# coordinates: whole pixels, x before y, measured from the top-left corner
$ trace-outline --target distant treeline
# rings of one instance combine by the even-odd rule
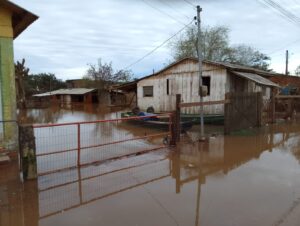
[[[41,73],[39,74],[31,74],[25,77],[24,79],[24,83],[25,93],[26,97],[29,97],[33,95],[38,93],[42,93],[51,91],[63,88],[66,88],[66,84],[63,80],[57,79],[55,75],[51,73]]]

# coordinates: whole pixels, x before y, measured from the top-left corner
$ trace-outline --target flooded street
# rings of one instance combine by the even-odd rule
[[[178,225],[186,226],[197,225],[212,226],[255,225],[277,225],[296,226],[300,224],[300,123],[295,123],[279,124],[251,131],[247,134],[226,136],[219,135],[220,128],[206,128],[216,131],[206,143],[192,142],[190,137],[194,137],[199,128],[194,127],[176,148],[167,148],[102,163],[40,176],[37,181],[28,181],[23,185],[19,180],[17,163],[0,167],[0,226],[56,226],[110,225],[114,226],[153,225],[173,226]],[[47,117],[40,109],[26,113],[31,115],[31,120],[37,123],[82,121],[117,117],[120,112],[95,115],[92,110],[90,114],[78,110],[51,111]],[[131,125],[125,128],[128,133],[138,132],[141,128]],[[147,141],[148,146],[152,143]]]

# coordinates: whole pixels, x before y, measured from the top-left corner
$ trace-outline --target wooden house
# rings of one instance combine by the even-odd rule
[[[184,58],[151,75],[147,76],[136,81],[137,97],[137,105],[140,109],[145,111],[149,107],[153,107],[156,112],[169,112],[175,109],[176,94],[181,94],[182,98],[182,102],[200,102],[199,87],[199,79],[198,60],[194,58]],[[204,101],[216,101],[225,99],[225,94],[229,92],[262,92],[265,100],[270,99],[271,89],[278,86],[278,85],[262,76],[273,74],[271,73],[248,67],[232,64],[219,62],[203,61],[203,85],[207,87],[207,96],[204,97]],[[212,105],[204,107],[204,114],[224,114],[224,105]],[[188,114],[197,114],[201,111],[199,107],[192,107],[183,109],[183,113]]]

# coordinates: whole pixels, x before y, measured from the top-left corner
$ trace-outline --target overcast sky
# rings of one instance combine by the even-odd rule
[[[53,0],[49,1],[33,0],[12,0],[17,4],[38,15],[39,19],[15,40],[15,60],[25,58],[28,66],[32,73],[48,72],[55,73],[58,78],[65,79],[81,78],[85,74],[89,63],[96,64],[99,57],[107,62],[112,61],[115,69],[123,69],[146,54],[178,31],[186,24],[190,22],[196,14],[196,9],[185,0],[89,0],[85,1],[79,0]],[[265,6],[258,0],[187,0],[195,5],[200,4],[203,9],[202,18],[203,24],[211,26],[218,25],[224,25],[230,27],[230,44],[246,44],[256,48],[272,57],[271,67],[278,72],[282,73],[285,69],[285,50],[289,49],[291,53],[290,60],[290,71],[294,72],[296,66],[300,64],[300,24],[292,23],[272,9]],[[134,73],[136,77],[141,77],[161,68],[173,58],[169,46],[165,45],[154,53],[130,68]],[[295,15],[300,15],[300,0],[274,0]]]

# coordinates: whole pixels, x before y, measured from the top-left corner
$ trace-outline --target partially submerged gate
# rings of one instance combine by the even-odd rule
[[[258,92],[259,93],[226,93],[226,100],[230,100],[225,104],[225,134],[229,134],[234,131],[245,129],[252,127],[260,127],[262,123],[263,102],[262,93]]]
[[[171,113],[165,115],[122,118],[84,122],[38,125],[33,125],[34,132],[37,163],[37,171],[38,175],[51,173],[62,170],[96,163],[150,151],[166,147],[169,143],[171,135]],[[158,122],[158,117],[166,122],[164,128],[152,128],[156,125],[150,123],[151,121]]]

